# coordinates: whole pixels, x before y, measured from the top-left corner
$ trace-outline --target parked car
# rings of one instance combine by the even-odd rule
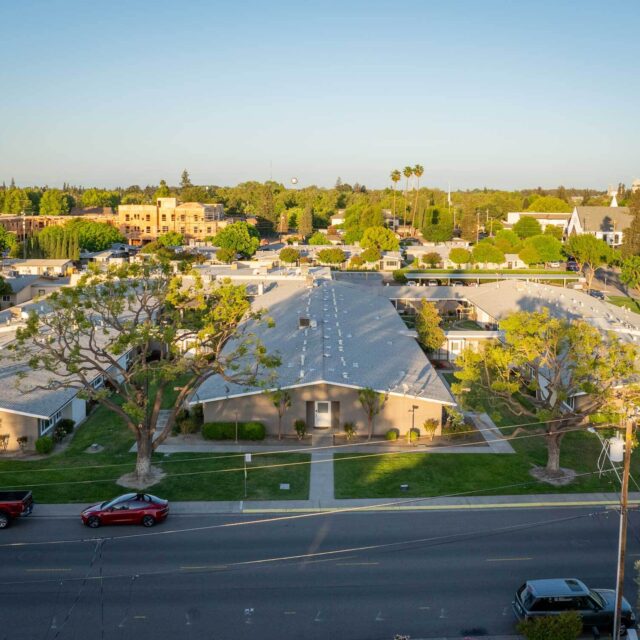
[[[9,526],[12,520],[18,517],[27,516],[31,514],[33,507],[33,499],[31,491],[0,491],[0,530]]]
[[[427,282],[427,286],[438,286],[438,281],[436,280],[428,280]]]
[[[600,630],[610,630],[613,625],[615,605],[615,590],[591,589],[578,579],[542,579],[526,581],[517,591],[512,606],[518,620],[526,620],[537,617],[558,615],[567,611],[578,611],[586,628],[596,627]],[[621,623],[627,629],[636,628],[636,617],[628,601],[623,598],[621,619]]]
[[[605,295],[602,291],[594,290],[589,290],[589,295],[597,299],[601,300],[605,300],[606,296]]]
[[[169,512],[169,505],[168,501],[149,494],[137,493],[129,493],[118,497],[110,501],[104,502],[88,507],[81,512],[81,520],[87,527],[96,528],[102,525],[119,524],[139,524],[149,527],[166,519]]]
[[[554,261],[547,263],[549,268],[560,268],[561,264],[559,261]]]
[[[407,286],[411,287],[415,287],[418,286],[416,281],[414,280],[412,280],[407,282]]]
[[[578,264],[574,262],[568,261],[566,265],[566,270],[572,272],[578,272],[579,270]]]
[[[464,286],[464,282],[462,281],[454,280],[456,281],[451,281],[451,285],[449,286],[455,287]]]

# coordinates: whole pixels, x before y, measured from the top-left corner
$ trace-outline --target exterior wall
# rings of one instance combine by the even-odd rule
[[[335,404],[332,409],[333,429],[341,433],[344,422],[354,422],[359,433],[367,434],[367,419],[363,408],[358,399],[358,390],[335,385],[319,384],[311,386],[290,389],[292,399],[291,406],[284,415],[282,421],[282,434],[294,434],[293,422],[297,419],[304,418],[309,429],[313,428],[313,410],[309,414],[307,402],[326,401],[339,404],[339,416],[336,421]],[[204,422],[226,422],[255,420],[264,423],[269,433],[276,434],[278,429],[278,414],[268,394],[256,394],[237,398],[203,403]],[[412,426],[412,406],[416,407],[414,414],[414,425],[419,428],[426,419],[436,419],[440,424],[442,420],[442,404],[408,397],[389,396],[374,422],[374,434],[383,435],[389,428],[397,428],[403,434]],[[435,434],[440,435],[440,428]]]
[[[228,223],[224,219],[224,210],[222,204],[211,204],[187,203],[178,205],[176,198],[159,198],[155,205],[119,205],[118,210],[118,226],[121,233],[126,236],[130,243],[139,245],[155,240],[158,236],[171,231],[183,234],[186,241],[193,240],[203,240],[207,237],[215,234]]]
[[[29,451],[35,449],[35,441],[38,437],[38,418],[2,411],[0,411],[0,435],[6,434],[10,435],[7,451],[16,451],[20,449],[17,441],[17,437],[26,436],[29,438],[26,447]]]
[[[86,419],[86,401],[82,399],[75,397],[68,406],[64,413],[65,413],[64,417],[72,419],[78,425]]]

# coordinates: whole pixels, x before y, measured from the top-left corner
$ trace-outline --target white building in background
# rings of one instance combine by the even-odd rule
[[[605,241],[612,247],[617,247],[622,244],[625,230],[629,228],[633,219],[629,207],[618,207],[615,194],[612,199],[611,206],[607,207],[599,206],[593,206],[575,207],[570,218],[567,230],[567,237],[574,234],[579,235],[587,233]]]
[[[566,231],[572,213],[555,212],[551,213],[526,211],[524,212],[508,212],[506,223],[508,229],[524,218],[532,218],[538,221],[544,233],[548,226],[553,226],[561,228],[564,234]]]

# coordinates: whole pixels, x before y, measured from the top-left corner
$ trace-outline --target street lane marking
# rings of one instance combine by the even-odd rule
[[[336,563],[336,566],[368,566],[379,565],[379,562],[344,562],[340,563]]]
[[[284,615],[296,615],[296,611],[283,611]]]
[[[534,559],[531,557],[506,557],[504,558],[489,558],[485,560],[488,562],[497,562],[518,561],[526,561]]]
[[[73,570],[70,568],[29,568],[25,570],[27,571],[26,572],[38,573],[45,572],[69,572]]]
[[[198,566],[180,566],[180,570],[186,571],[193,570],[221,570],[228,569],[228,565],[202,565]]]

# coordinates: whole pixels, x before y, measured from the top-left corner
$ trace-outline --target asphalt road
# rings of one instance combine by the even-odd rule
[[[153,529],[116,527],[88,530],[75,520],[33,518],[19,521],[0,535],[0,638],[39,640],[90,638],[155,640],[164,638],[205,639],[390,639],[398,632],[415,638],[458,637],[468,633],[513,634],[514,624],[510,604],[515,589],[527,578],[578,577],[594,587],[614,588],[618,514],[595,507],[591,510],[578,508],[441,512],[367,513],[280,519],[276,516],[175,516]],[[640,555],[640,514],[632,512],[627,565],[626,596],[635,604],[637,596],[633,565]]]

